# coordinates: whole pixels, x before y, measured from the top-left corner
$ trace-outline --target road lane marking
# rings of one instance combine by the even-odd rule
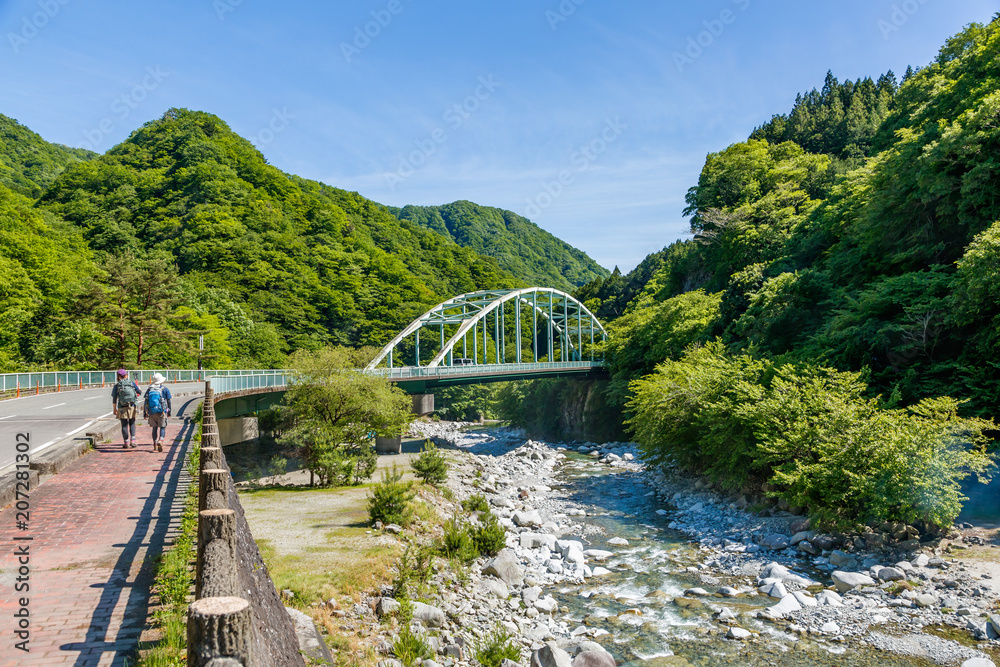
[[[70,435],[74,434],[89,427],[98,421],[113,414],[113,412],[109,412],[92,420],[80,427],[62,436],[57,437],[33,449],[31,454],[36,454],[40,451]]]
[[[12,418],[16,416],[17,415],[7,415],[9,416],[1,417],[0,416],[0,420],[3,420]]]
[[[83,399],[86,400],[93,400],[98,399],[104,397],[101,395],[97,395],[99,396],[90,397]]]
[[[67,404],[64,402],[62,403],[56,404],[41,408],[41,409],[46,410],[56,407],[62,406]]]

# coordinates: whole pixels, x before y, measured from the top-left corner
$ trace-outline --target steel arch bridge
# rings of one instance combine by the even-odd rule
[[[602,360],[595,359],[595,344],[608,338],[604,327],[584,305],[567,293],[548,287],[530,287],[520,289],[486,290],[463,294],[438,304],[413,321],[386,345],[365,369],[371,371],[399,368],[397,361],[405,368],[445,369],[451,367],[460,372],[458,366],[472,371],[470,367],[537,364],[541,366],[602,365]],[[421,332],[427,329],[431,335],[431,342],[421,348]]]

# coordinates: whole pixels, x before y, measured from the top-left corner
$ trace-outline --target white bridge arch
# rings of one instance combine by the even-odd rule
[[[389,369],[394,367],[394,354],[412,334],[414,341],[412,349],[413,366],[421,366],[420,330],[437,328],[439,342],[436,353],[425,365],[431,367],[456,365],[455,348],[461,344],[459,364],[522,363],[524,351],[522,328],[528,322],[521,310],[528,309],[532,323],[530,345],[532,361],[537,363],[542,356],[549,361],[583,361],[583,355],[588,351],[593,362],[595,342],[606,340],[607,335],[603,326],[585,306],[569,294],[553,288],[531,287],[522,289],[477,291],[457,296],[435,306],[413,321],[388,343],[368,365],[367,370],[377,369],[384,361]],[[493,319],[493,336],[489,335],[490,315]],[[512,332],[507,325],[510,316],[513,320]],[[545,349],[539,350],[540,340],[543,336]],[[539,322],[545,323],[540,332]],[[492,351],[493,361],[488,360]]]

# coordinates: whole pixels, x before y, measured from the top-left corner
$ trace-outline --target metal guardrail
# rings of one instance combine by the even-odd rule
[[[604,367],[604,362],[542,362],[538,363],[517,363],[453,366],[381,368],[377,369],[356,369],[356,372],[361,372],[394,380],[400,380],[421,378],[487,376],[503,373],[512,373],[551,370],[588,370]],[[282,370],[280,371],[256,371],[253,375],[232,376],[209,375],[206,379],[212,382],[212,388],[216,395],[272,387],[286,387],[295,380],[295,371]]]
[[[211,388],[217,397],[221,394],[232,393],[262,388],[283,387],[288,385],[292,373],[285,371],[264,371],[251,375],[231,376],[222,376],[212,375],[205,379],[211,382]]]
[[[287,386],[295,372],[287,369],[194,370],[184,369],[144,369],[130,371],[130,377],[141,384],[151,381],[153,373],[162,373],[170,383],[211,380],[213,388],[218,394],[268,387]],[[604,362],[540,362],[453,366],[384,368],[361,371],[393,380],[420,378],[491,375],[501,372],[517,372],[551,370],[583,370],[602,367]],[[42,372],[0,374],[0,392],[16,392],[21,393],[113,385],[116,381],[116,371],[50,371]]]
[[[450,366],[422,367],[379,368],[365,371],[368,373],[394,379],[426,378],[443,377],[487,375],[495,375],[499,372],[517,372],[551,370],[585,370],[604,367],[604,362],[541,362],[537,363],[515,363]]]
[[[0,392],[16,392],[23,393],[54,389],[71,389],[87,387],[113,385],[116,381],[116,371],[55,371],[0,374]],[[209,377],[250,376],[279,373],[283,371],[257,369],[235,370],[146,369],[142,370],[131,370],[129,377],[142,384],[151,380],[154,373],[162,373],[169,382],[199,382]]]

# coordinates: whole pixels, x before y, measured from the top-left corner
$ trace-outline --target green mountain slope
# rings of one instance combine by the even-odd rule
[[[760,357],[820,364],[867,374],[870,394],[882,394],[891,405],[912,405],[927,397],[948,395],[968,401],[962,411],[982,415],[997,415],[996,398],[1000,391],[1000,211],[1000,130],[994,120],[1000,112],[1000,20],[972,25],[946,42],[935,61],[919,71],[909,71],[899,87],[891,75],[842,84],[830,74],[822,91],[801,96],[793,110],[756,129],[749,140],[708,155],[698,183],[687,195],[695,240],[673,245],[639,295],[631,299],[616,326],[615,348],[629,354],[616,360],[622,386],[692,342],[719,339],[732,352],[748,351]],[[582,296],[618,305],[633,281],[620,278],[587,287]],[[685,325],[650,336],[651,327],[662,326],[668,314],[691,314]],[[702,288],[706,298],[696,299],[685,293]],[[664,345],[663,337],[676,336],[680,345]],[[715,307],[715,315],[705,319],[707,306]]]
[[[126,141],[91,161],[72,160],[36,201],[0,188],[4,218],[0,236],[5,261],[0,267],[0,284],[17,287],[4,291],[5,314],[0,321],[0,364],[7,371],[31,366],[188,365],[196,363],[198,334],[206,335],[205,364],[218,367],[234,364],[273,366],[284,362],[284,353],[330,343],[357,346],[382,344],[429,306],[461,292],[525,284],[500,268],[498,263],[414,223],[396,218],[387,208],[353,193],[282,173],[220,119],[207,113],[175,109],[135,131]],[[21,147],[2,153],[9,163],[28,152]],[[56,156],[61,149],[46,149],[43,142],[35,153]],[[52,277],[53,258],[65,275]],[[34,171],[41,184],[52,171]]]
[[[412,222],[443,235],[461,246],[473,249],[481,255],[494,258],[501,268],[525,282],[569,290],[610,274],[584,253],[543,230],[529,220],[510,211],[478,205],[468,201],[458,201],[442,206],[407,206],[400,209],[391,209],[399,219]]]
[[[38,135],[9,117],[0,114],[0,184],[22,194],[35,198],[39,196],[68,165],[96,157],[95,153],[82,149],[77,149],[47,142]]]

